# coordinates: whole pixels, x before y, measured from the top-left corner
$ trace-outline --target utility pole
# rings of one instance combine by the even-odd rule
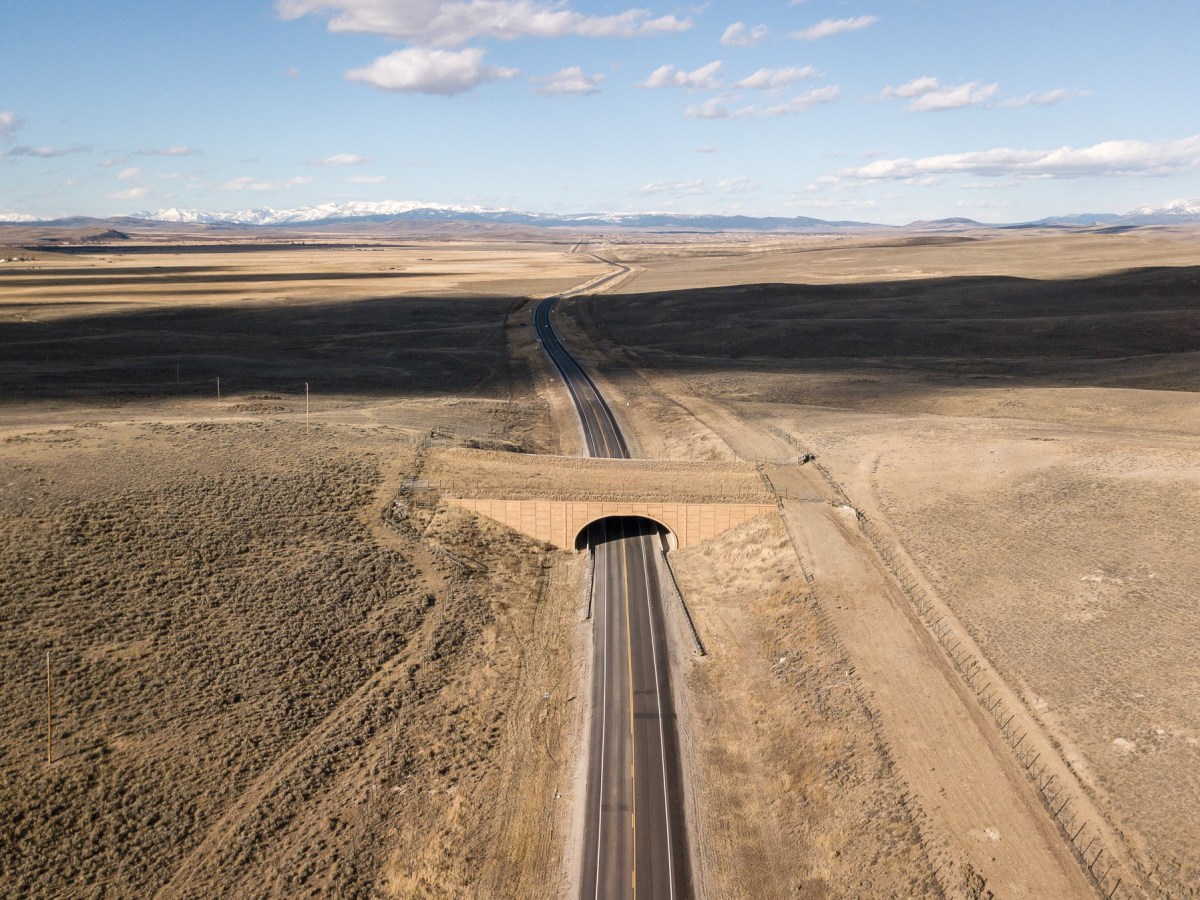
[[[46,659],[46,678],[47,700],[46,712],[47,718],[47,763],[49,764],[53,762],[52,745],[52,715],[51,654],[47,650]]]
[[[309,417],[310,410],[309,389],[309,383],[305,381],[306,399],[306,434],[310,434]]]
[[[221,399],[220,380],[219,375],[216,379],[217,387],[217,397],[219,401]]]

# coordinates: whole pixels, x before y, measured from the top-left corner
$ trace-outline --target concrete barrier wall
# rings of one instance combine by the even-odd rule
[[[566,550],[574,549],[577,535],[591,522],[610,516],[638,516],[651,519],[665,526],[675,537],[678,547],[683,548],[712,537],[758,515],[776,511],[775,504],[697,504],[666,502],[521,500],[453,498],[443,497],[441,501],[483,515],[530,536]]]

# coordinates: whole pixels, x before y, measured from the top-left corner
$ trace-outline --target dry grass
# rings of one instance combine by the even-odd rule
[[[524,355],[510,364],[506,345],[530,340],[508,320],[549,251],[521,255],[510,250],[474,259],[472,287],[496,296],[390,296],[343,300],[340,291],[379,290],[381,282],[312,278],[305,303],[273,297],[280,280],[254,281],[253,272],[276,273],[280,258],[190,256],[194,270],[158,283],[138,256],[116,284],[60,273],[79,285],[0,282],[0,329],[7,349],[0,454],[0,574],[6,586],[2,664],[0,891],[11,896],[458,896],[513,884],[524,895],[558,881],[568,762],[556,753],[577,729],[570,647],[577,624],[574,571],[512,533],[451,510],[413,520],[390,501],[419,467],[418,440],[433,429],[536,451],[555,439]],[[337,252],[290,256],[289,294],[306,272],[351,271],[363,263]],[[43,658],[51,650],[55,682],[55,762],[45,764]],[[197,371],[225,373],[221,402],[189,381]],[[303,379],[315,387],[311,434],[304,427]],[[206,278],[213,267],[238,267],[236,284]],[[442,257],[440,278],[465,260]],[[182,385],[167,361],[184,358]]]
[[[561,453],[576,449],[572,420],[540,365],[518,298],[584,281],[600,267],[562,248],[438,243],[383,248],[43,257],[1,277],[0,577],[5,581],[1,756],[0,890],[10,895],[525,896],[562,893],[571,750],[579,736],[577,568],[482,519],[391,502],[407,478],[437,474],[483,486],[536,488],[534,455],[417,451],[431,429],[478,447]],[[1194,391],[1198,378],[1196,235],[1156,230],[1104,236],[973,234],[968,241],[710,241],[610,247],[645,270],[621,290],[672,292],[579,302],[587,327],[608,332],[680,390],[666,397],[617,358],[604,367],[647,453],[722,464],[657,466],[677,490],[759,490],[716,427],[696,429],[688,396],[701,396],[726,433],[740,420],[783,427],[814,449],[855,501],[888,525],[1053,736],[1141,857],[1177,894],[1196,889],[1196,742],[1195,573],[1188,552],[1199,525]],[[703,805],[701,848],[721,895],[908,896],[935,891],[876,721],[847,672],[840,640],[807,592],[779,524],[762,518],[678,556],[679,576],[713,656],[692,668],[684,694]],[[51,649],[58,692],[56,763],[44,764],[41,665]],[[303,382],[313,386],[313,432],[304,434]],[[564,485],[587,465],[562,458]]]
[[[1129,843],[1144,872],[1169,893],[1184,894],[1200,887],[1195,772],[1200,766],[1200,724],[1192,698],[1200,691],[1194,598],[1200,588],[1190,549],[1200,528],[1200,457],[1196,452],[1200,349],[1196,231],[1151,230],[1120,235],[978,235],[968,243],[881,247],[850,241],[835,247],[745,253],[705,261],[694,247],[678,258],[623,250],[646,269],[620,295],[576,303],[579,317],[602,340],[629,347],[683,406],[702,399],[708,423],[718,415],[786,429],[815,452],[857,505],[887,525],[1053,738],[1078,777]],[[614,364],[604,374],[620,389],[638,390],[640,377]],[[733,287],[669,291],[705,280]]]
[[[1144,853],[1179,885],[1195,885],[1200,878],[1193,850],[1200,842],[1193,812],[1200,800],[1192,774],[1200,765],[1200,727],[1191,698],[1199,688],[1200,657],[1185,636],[1200,630],[1194,599],[1200,587],[1191,552],[1200,527],[1200,461],[1195,428],[1174,433],[1128,428],[1138,414],[1093,417],[1086,427],[1053,423],[1054,403],[1042,407],[1037,422],[878,415],[851,418],[815,410],[790,424],[817,448],[854,497],[872,501],[901,536],[910,554],[997,664],[1068,749],[1069,756]],[[1177,415],[1190,406],[1193,424],[1200,403],[1185,394],[1175,401]]]
[[[719,463],[653,460],[618,460],[524,454],[482,450],[451,449],[431,451],[421,474],[445,496],[557,499],[652,500],[705,503],[716,502],[770,503],[774,501],[754,467],[744,463]]]
[[[711,655],[691,668],[688,678],[691,718],[684,726],[695,742],[694,776],[702,796],[699,842],[712,893],[721,897],[912,897],[939,896],[932,865],[922,854],[917,828],[901,799],[903,791],[872,716],[852,677],[851,667],[796,566],[794,553],[779,518],[762,516],[708,542],[677,554],[674,568]]]

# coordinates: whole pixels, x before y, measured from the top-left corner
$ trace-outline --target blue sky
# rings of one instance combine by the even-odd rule
[[[934,0],[825,0],[701,3],[509,0],[211,0],[190,4],[140,0],[16,0],[6,5],[0,37],[0,214],[111,215],[170,207],[228,210],[358,200],[421,200],[559,212],[661,210],[809,216],[894,223],[949,216],[1013,222],[1072,212],[1118,212],[1200,195],[1200,5],[1173,0],[1058,2]]]

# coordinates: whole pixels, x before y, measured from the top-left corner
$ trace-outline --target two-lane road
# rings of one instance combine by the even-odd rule
[[[585,898],[682,898],[692,895],[681,779],[659,569],[661,537],[652,522],[634,518],[611,518],[594,523],[589,529],[589,545],[595,554],[592,719],[589,747],[581,894]],[[550,312],[560,297],[552,297],[537,305],[534,322],[540,342],[566,383],[579,415],[589,453],[593,456],[628,458],[630,453],[613,415],[592,379],[569,353],[552,327]]]

